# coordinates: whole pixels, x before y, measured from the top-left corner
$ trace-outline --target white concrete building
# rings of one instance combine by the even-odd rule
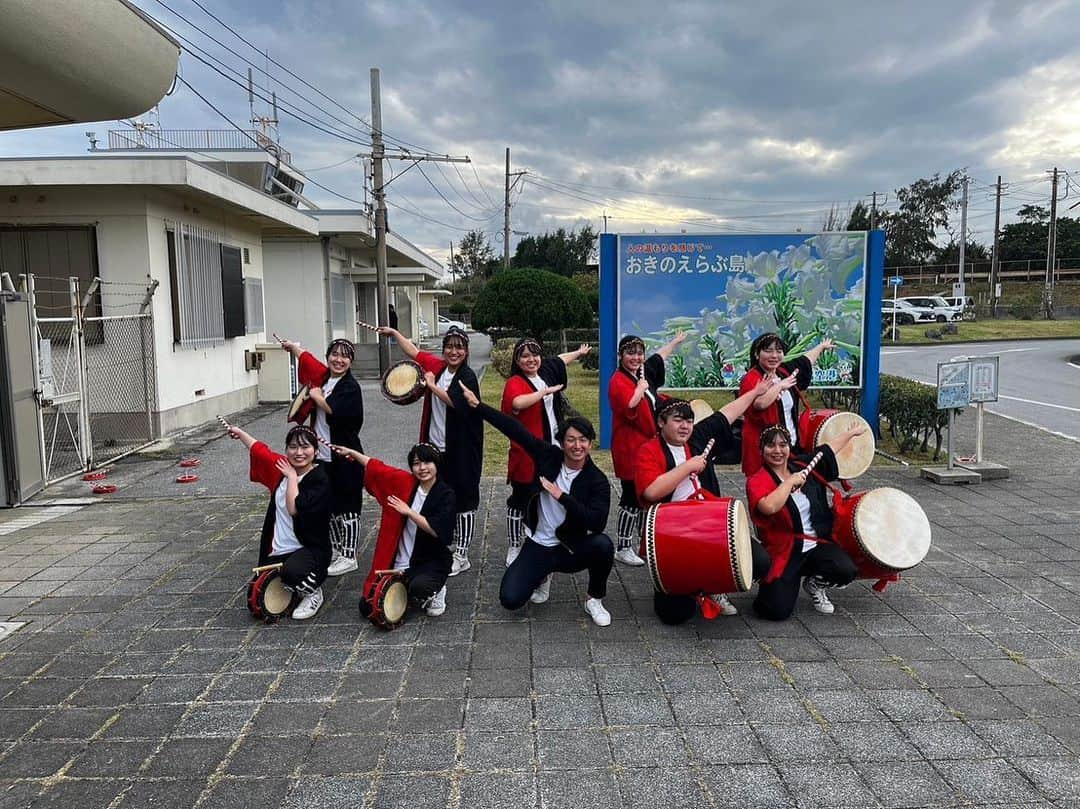
[[[149,279],[159,282],[152,303],[156,376],[155,433],[159,435],[256,404],[260,379],[253,358],[272,332],[298,339],[319,353],[331,335],[357,339],[356,318],[374,320],[374,240],[367,218],[359,212],[298,210],[304,178],[288,166],[288,154],[246,148],[242,142],[222,145],[209,136],[234,137],[240,133],[205,133],[206,143],[182,143],[169,154],[154,147],[165,141],[175,145],[181,137],[153,130],[146,134],[116,133],[119,147],[139,146],[125,141],[146,138],[142,148],[104,151],[73,158],[20,158],[0,160],[0,269],[14,276],[24,273],[61,278],[77,275],[88,285],[97,276],[105,286],[127,284],[135,291]],[[388,262],[404,331],[418,332],[418,291],[441,275],[441,266],[414,246],[392,234]],[[101,297],[101,314],[110,315],[110,296]],[[370,341],[372,358],[375,347],[368,332],[360,332],[360,342]]]

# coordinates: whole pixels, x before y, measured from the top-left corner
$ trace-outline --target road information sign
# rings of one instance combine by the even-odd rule
[[[949,409],[965,407],[971,402],[971,363],[966,357],[943,362],[939,362],[937,372],[937,409]]]
[[[999,356],[976,356],[969,358],[971,365],[971,392],[970,401],[974,403],[989,402],[996,402],[998,398],[998,378]]]

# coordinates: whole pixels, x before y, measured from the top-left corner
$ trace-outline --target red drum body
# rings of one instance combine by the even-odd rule
[[[404,360],[390,366],[382,377],[381,384],[381,391],[386,398],[393,403],[401,405],[407,405],[422,399],[426,388],[424,372],[421,366],[411,360]]]
[[[304,385],[300,389],[293,401],[288,412],[287,421],[300,425],[307,423],[315,407],[315,402],[309,397],[309,385]]]
[[[648,509],[645,518],[641,553],[646,559],[656,590],[670,595],[695,595],[699,593],[724,593],[749,590],[752,584],[752,567],[750,525],[745,507],[741,501],[729,498],[720,498],[713,500],[656,504]]]
[[[387,630],[394,630],[403,623],[407,611],[408,601],[408,593],[403,574],[396,571],[383,571],[378,574],[362,597],[368,609],[367,617],[373,624]]]
[[[845,447],[836,456],[840,479],[854,479],[865,473],[872,464],[876,445],[873,433],[864,419],[856,413],[827,409],[818,410],[805,410],[800,414],[799,425],[799,435],[802,452],[809,453],[816,447],[829,442],[856,425],[866,426],[866,432],[851,439]]]
[[[294,594],[285,587],[280,576],[280,567],[259,571],[248,584],[247,597],[248,608],[253,616],[268,623],[274,623],[283,615],[291,611],[294,601]]]
[[[850,555],[856,565],[859,578],[882,579],[913,567],[924,559],[931,545],[931,528],[926,514],[914,498],[902,491],[887,486],[843,497],[835,496],[833,502],[834,523],[832,539]]]

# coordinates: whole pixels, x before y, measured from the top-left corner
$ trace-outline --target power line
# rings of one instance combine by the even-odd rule
[[[487,221],[491,217],[483,217],[477,216],[464,212],[450,201],[446,196],[431,180],[418,162],[416,166],[421,174],[431,187],[448,206],[463,217],[476,221]]]
[[[448,187],[467,205],[483,213],[492,210],[492,206],[486,206],[481,203],[466,198],[450,179],[438,163],[431,164],[435,167]],[[460,178],[460,170],[458,173]]]

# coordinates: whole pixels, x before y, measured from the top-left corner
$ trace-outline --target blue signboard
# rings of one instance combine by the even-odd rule
[[[817,234],[739,235],[619,235],[617,240],[616,329],[619,336],[632,332],[645,338],[648,350],[655,350],[682,330],[688,337],[668,360],[666,387],[676,389],[736,388],[749,365],[749,348],[754,339],[765,332],[779,332],[792,356],[801,354],[828,337],[836,343],[836,350],[824,353],[815,366],[813,383],[820,387],[857,387],[861,384],[867,244],[866,232],[834,232]]]
[[[893,276],[889,278],[890,285],[898,287],[903,285],[903,276]]]

